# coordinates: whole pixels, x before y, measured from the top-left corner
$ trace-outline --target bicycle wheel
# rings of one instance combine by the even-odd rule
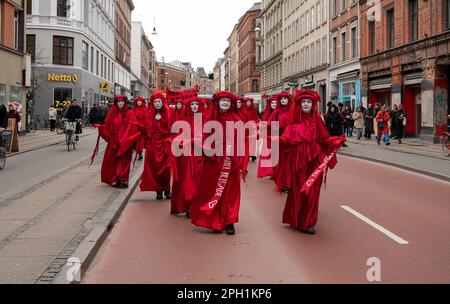
[[[76,149],[77,142],[76,139],[73,139],[72,143],[73,147],[74,152]]]
[[[450,148],[448,138],[448,136],[443,136],[441,140],[442,148],[444,156],[449,157],[450,157]]]
[[[59,121],[57,122],[56,131],[58,135],[63,134],[65,130],[64,129],[65,127],[63,122],[61,121]]]
[[[72,132],[70,131],[69,130],[66,134],[66,144],[69,152],[70,152],[72,141]]]
[[[34,122],[31,122],[30,127],[30,133],[36,133],[36,126]]]

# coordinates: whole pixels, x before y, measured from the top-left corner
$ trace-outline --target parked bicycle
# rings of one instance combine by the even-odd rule
[[[7,150],[6,143],[6,139],[9,135],[9,138],[12,134],[12,132],[7,130],[5,130],[0,132],[0,170],[5,168],[6,164],[6,160],[7,154],[6,155]]]
[[[47,119],[45,119],[41,120],[40,115],[37,115],[31,119],[30,127],[30,131],[31,133],[35,133],[38,130],[44,129],[48,129],[50,125],[50,121]]]
[[[62,134],[66,132],[64,119],[58,117],[57,121],[56,122],[56,131],[58,135]]]
[[[450,133],[448,132],[443,132],[441,137],[441,141],[442,149],[444,156],[449,157],[450,157]]]

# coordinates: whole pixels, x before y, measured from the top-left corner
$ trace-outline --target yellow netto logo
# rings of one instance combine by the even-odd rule
[[[64,82],[68,82],[77,83],[78,81],[78,76],[75,74],[71,75],[63,74],[58,74],[48,73],[48,81]]]

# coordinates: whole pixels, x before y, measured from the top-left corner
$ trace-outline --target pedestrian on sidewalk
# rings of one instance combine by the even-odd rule
[[[399,104],[398,109],[398,110],[395,116],[395,120],[397,121],[397,132],[396,136],[399,144],[402,144],[402,139],[404,136],[404,130],[407,124],[407,114],[404,108],[403,104]]]
[[[48,117],[50,124],[50,131],[53,132],[55,131],[57,118],[57,111],[54,105],[55,104],[52,104],[49,109],[48,112]]]
[[[389,129],[389,125],[390,117],[389,113],[387,110],[387,106],[383,105],[381,109],[378,113],[376,117],[377,127],[378,131],[377,136],[377,145],[381,145],[382,136],[387,146],[391,145],[390,144]]]
[[[288,224],[293,228],[307,234],[316,234],[315,227],[317,223],[318,215],[320,191],[326,174],[326,166],[324,166],[320,172],[316,172],[324,159],[342,146],[346,139],[343,137],[331,137],[328,133],[325,126],[320,120],[317,108],[320,97],[316,91],[304,90],[297,90],[294,96],[293,109],[291,113],[289,125],[283,134],[280,139],[280,145],[285,145],[290,147],[289,159],[290,168],[289,175],[291,187],[288,196],[283,216],[283,223]],[[336,166],[337,162],[336,156],[333,156],[328,168],[332,169]]]
[[[348,104],[345,108],[344,112],[345,120],[345,130],[344,132],[346,133],[347,137],[351,138],[353,135],[354,124],[353,115],[353,111],[352,111],[350,106]]]
[[[391,132],[389,137],[397,139],[398,129],[398,107],[396,104],[392,107],[394,108],[390,111],[389,111],[391,119],[390,125],[391,123],[390,130]]]
[[[141,192],[157,192],[157,200],[163,200],[163,193],[167,199],[171,199],[171,155],[171,141],[172,137],[171,130],[171,124],[172,120],[170,111],[165,98],[162,92],[157,92],[150,97],[149,112],[147,121],[145,125],[140,127],[141,132],[147,137],[146,144],[143,176],[140,185]]]
[[[116,96],[106,119],[105,125],[98,126],[99,132],[99,136],[103,138],[107,143],[102,165],[101,174],[101,182],[117,188],[128,188],[132,157],[132,147],[136,140],[128,136],[129,130],[134,129],[134,124],[135,118],[133,113],[127,109],[127,96]],[[99,147],[99,140],[97,143],[91,162],[92,164]],[[138,133],[135,129],[134,132],[134,134]]]
[[[248,155],[240,156],[238,154],[237,138],[235,138],[234,146],[223,145],[222,155],[215,155],[211,157],[205,156],[203,162],[203,168],[198,185],[198,190],[193,200],[192,209],[192,223],[197,226],[211,229],[217,232],[221,232],[225,231],[229,235],[235,235],[235,225],[239,220],[239,212],[241,196],[241,172],[244,179],[247,171],[246,165],[248,162]],[[224,91],[215,93],[214,98],[215,102],[212,106],[210,119],[221,124],[223,132],[221,139],[223,143],[227,142],[226,126],[228,122],[236,123],[241,120],[237,108],[237,98],[234,94]]]
[[[374,114],[374,110],[372,104],[369,104],[365,114],[364,115],[365,135],[366,140],[371,140],[371,137],[374,132],[374,118],[376,114]]]
[[[6,129],[8,125],[8,111],[5,105],[4,104],[0,104],[0,129]]]
[[[362,137],[362,134],[364,126],[364,119],[363,114],[361,110],[362,109],[358,107],[353,114],[354,126],[357,132],[357,140],[360,141]]]
[[[21,120],[21,116],[19,112],[16,111],[16,108],[14,104],[12,103],[10,103],[9,106],[8,119],[16,119],[16,128],[18,131],[18,127]]]
[[[326,119],[326,123],[327,129],[330,135],[333,136],[341,136],[342,134],[341,121],[341,117],[336,106],[337,105],[331,105],[327,114]]]

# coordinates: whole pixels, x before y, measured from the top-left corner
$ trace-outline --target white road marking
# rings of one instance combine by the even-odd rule
[[[402,245],[406,245],[410,243],[390,231],[379,225],[363,215],[348,206],[341,206],[341,209],[342,208],[355,216],[364,222],[368,224],[377,230],[384,234],[398,243]]]

